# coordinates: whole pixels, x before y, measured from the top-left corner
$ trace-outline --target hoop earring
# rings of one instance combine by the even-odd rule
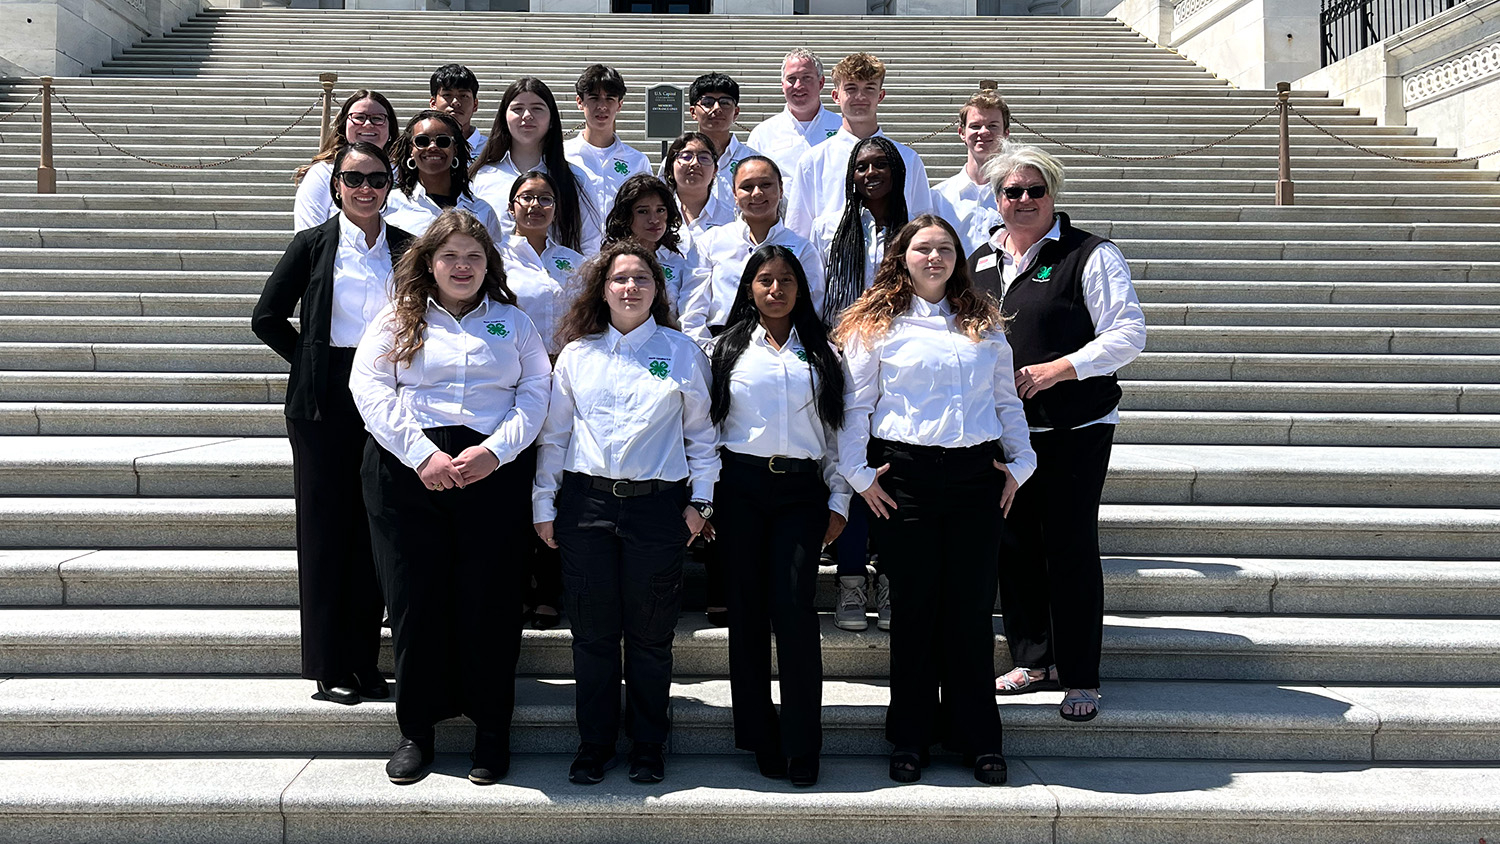
[[[455,170],[459,169],[460,164],[459,163],[456,156],[450,161],[450,169]]]
[[[408,170],[416,170],[417,166],[413,156],[407,158],[405,164]]]

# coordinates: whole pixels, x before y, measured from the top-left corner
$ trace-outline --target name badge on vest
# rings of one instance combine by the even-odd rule
[[[983,256],[976,262],[975,271],[980,272],[995,267],[997,262],[997,256],[994,252]]]
[[[513,334],[514,329],[509,320],[503,319],[489,320],[484,321],[486,333],[492,336],[503,338],[509,337]]]
[[[666,380],[672,372],[672,358],[668,357],[652,356],[648,358],[648,370],[650,374],[659,379]]]

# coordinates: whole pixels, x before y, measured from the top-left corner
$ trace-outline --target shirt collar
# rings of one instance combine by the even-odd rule
[[[771,345],[769,335],[764,325],[757,322],[750,339],[751,343],[759,344],[773,352],[778,352]],[[793,347],[802,345],[795,327],[790,330],[787,342],[783,345],[780,351],[784,352]]]
[[[991,233],[990,243],[997,253],[1008,260],[1009,253],[1003,248],[1006,232],[1003,222]],[[1053,224],[1049,231],[1027,252],[1032,253],[1039,249],[1040,245],[1049,240],[1056,241],[1060,240],[1061,217],[1055,215]]]
[[[622,334],[611,324],[606,327],[605,337],[609,348],[618,348],[622,345],[632,351],[637,351],[653,336],[657,329],[657,325],[653,317],[648,316],[645,322],[627,334]]]
[[[946,298],[936,303],[932,303],[913,293],[909,312],[914,316],[925,317],[938,315],[946,316],[952,313],[951,305]]]
[[[856,136],[851,132],[841,123],[840,127],[838,131],[838,135],[846,139],[851,143],[856,143],[862,139]],[[878,136],[885,137],[882,129],[878,128],[871,136]]]
[[[367,248],[365,244],[365,233],[341,211],[338,215],[340,222],[340,243],[351,246],[363,253],[369,253],[386,246],[386,226],[382,217],[378,220],[380,228],[375,243]]]
[[[428,296],[428,311],[436,311],[446,315],[457,323],[474,318],[488,315],[491,308],[496,305],[500,304],[485,294],[481,294],[482,298],[478,306],[468,312],[461,318],[455,316],[440,304],[434,296]]]
[[[783,222],[779,220],[770,228],[765,239],[759,244],[754,243],[751,238],[751,231],[749,225],[742,219],[737,219],[735,223],[739,228],[739,236],[742,241],[753,248],[763,245],[775,243],[780,233],[787,231]]]

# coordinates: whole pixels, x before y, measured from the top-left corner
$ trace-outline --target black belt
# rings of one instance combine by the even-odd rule
[[[769,470],[772,474],[800,473],[819,472],[821,468],[819,461],[807,458],[794,458],[783,456],[764,457],[742,454],[726,449],[721,449],[721,457],[737,462]]]
[[[872,438],[869,445],[881,449],[892,449],[926,457],[942,457],[961,458],[973,456],[994,456],[1002,460],[1000,442],[995,440],[964,447],[949,447],[920,445],[877,438]]]
[[[639,481],[619,480],[575,473],[567,473],[579,479],[595,491],[608,492],[618,498],[628,498],[649,495],[673,489],[684,483],[683,481],[673,481],[657,479]]]

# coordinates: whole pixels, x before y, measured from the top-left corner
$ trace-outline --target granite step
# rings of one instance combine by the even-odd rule
[[[1275,615],[1105,614],[1101,676],[1108,679],[1258,680],[1281,682],[1410,683],[1415,676],[1430,684],[1500,683],[1500,620],[1485,618],[1335,617]],[[64,675],[131,674],[197,675],[208,674],[296,675],[300,664],[297,611],[290,609],[0,608],[0,652],[12,674]],[[858,634],[834,628],[830,614],[821,614],[824,677],[851,678],[886,677],[889,635],[872,629]],[[674,646],[674,671],[681,676],[728,676],[727,633],[693,612],[678,622]],[[563,677],[571,675],[571,635],[566,626],[547,631],[524,630],[518,673]],[[996,646],[996,671],[1011,667],[1007,650]],[[392,669],[388,634],[381,655],[383,671]],[[995,620],[997,642],[1003,639],[999,618]]]
[[[1413,687],[1297,685],[1262,682],[1120,681],[1106,684],[1101,718],[1084,726],[1066,724],[1056,714],[1062,691],[998,698],[1007,754],[1082,758],[1235,759],[1364,762],[1425,761],[1500,762],[1499,686]],[[316,698],[309,680],[267,677],[13,677],[0,684],[0,754],[381,754],[398,734],[393,703],[368,701],[358,706],[335,706]],[[889,752],[883,725],[890,692],[885,680],[834,679],[824,685],[823,757],[827,760]],[[735,754],[727,679],[677,677],[672,688],[670,753],[677,757]],[[576,746],[573,682],[520,676],[510,742],[514,753],[568,754]],[[436,741],[440,752],[466,752],[473,745],[473,723],[461,718],[440,726]]]

